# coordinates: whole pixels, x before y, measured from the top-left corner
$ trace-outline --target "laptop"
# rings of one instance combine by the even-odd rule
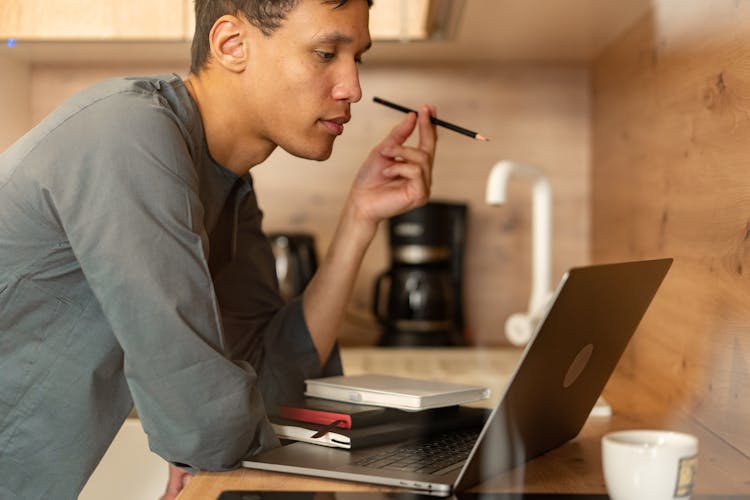
[[[429,437],[439,442],[431,445],[420,438],[356,451],[350,451],[299,442],[266,451],[241,463],[248,468],[394,486],[441,495],[463,490],[547,452],[577,436],[671,265],[673,259],[659,259],[573,268],[564,275],[542,320],[537,327],[498,403],[485,420],[484,425],[475,429],[461,429],[442,435]],[[447,451],[447,457],[431,458],[429,450]],[[451,444],[440,444],[446,438]]]

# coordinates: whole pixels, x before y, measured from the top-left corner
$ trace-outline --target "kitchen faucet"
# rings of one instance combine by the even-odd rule
[[[488,178],[486,189],[486,202],[492,205],[499,205],[505,203],[509,178],[514,174],[534,179],[532,206],[532,284],[528,311],[511,314],[506,321],[505,326],[506,339],[514,345],[522,346],[528,343],[546,309],[552,294],[550,287],[551,279],[551,191],[548,179],[540,169],[508,160],[503,160],[494,165]]]

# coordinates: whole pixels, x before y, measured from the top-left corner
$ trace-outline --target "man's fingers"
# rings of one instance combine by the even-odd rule
[[[383,173],[389,177],[402,177],[406,179],[422,181],[424,180],[424,171],[417,165],[406,163],[397,163],[384,169]]]
[[[421,169],[425,180],[428,184],[431,183],[432,171],[432,158],[429,153],[417,148],[401,146],[391,146],[384,149],[381,154],[390,158],[397,162],[407,164],[411,164]]]
[[[400,189],[405,189],[409,194],[409,206],[417,206],[426,203],[430,195],[430,186],[429,181],[425,179],[425,171],[417,165],[405,163],[397,163],[384,169],[383,173],[390,178],[400,178],[406,180]]]
[[[436,126],[430,121],[431,117],[436,116],[436,111],[434,106],[422,105],[419,110],[418,122],[419,130],[419,139],[418,148],[428,153],[432,159],[434,156],[437,132],[436,131]]]
[[[416,127],[417,117],[414,113],[408,113],[406,117],[398,124],[394,127],[386,138],[380,145],[384,147],[392,145],[401,145],[406,141]]]
[[[430,118],[436,115],[435,107],[430,105],[421,106],[417,116],[413,113],[408,113],[404,120],[394,127],[389,134],[380,145],[381,149],[390,146],[404,144],[409,137],[418,125],[419,129],[419,142],[417,148],[430,154],[430,158],[434,157],[436,138],[436,129],[435,125],[431,123]]]
[[[384,148],[381,152],[382,155],[397,161],[402,161],[423,165],[429,165],[430,157],[428,153],[420,149],[397,145],[393,145]]]
[[[160,500],[174,500],[177,496],[192,478],[191,474],[169,463],[169,477],[166,491]]]

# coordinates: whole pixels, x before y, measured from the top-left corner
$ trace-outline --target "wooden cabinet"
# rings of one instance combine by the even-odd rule
[[[66,41],[130,41],[137,40],[169,41],[189,39],[193,33],[187,29],[192,22],[192,0],[110,0],[3,0],[0,4],[0,38],[15,38],[20,40],[43,41],[57,40]]]
[[[185,38],[191,40],[192,40],[195,29],[194,1],[195,0],[183,0],[184,4],[184,20],[185,18],[184,26]]]

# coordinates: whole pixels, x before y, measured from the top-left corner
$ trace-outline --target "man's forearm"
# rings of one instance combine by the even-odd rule
[[[357,174],[335,235],[322,265],[309,285],[303,296],[303,309],[308,327],[322,363],[328,359],[353,288],[354,283],[365,253],[375,234],[378,222],[426,203],[429,197],[436,137],[435,127],[430,120],[435,114],[434,107],[425,105],[420,108],[418,117],[411,113],[400,123],[394,127],[387,137],[372,150]],[[419,142],[417,147],[404,146],[405,142],[418,126],[419,132]]]
[[[345,310],[348,305],[356,278],[366,251],[375,234],[378,225],[360,218],[353,203],[347,202],[330,246],[322,263],[303,294],[303,309],[306,321],[320,358],[321,364],[325,364],[335,343],[337,333],[343,319]]]

